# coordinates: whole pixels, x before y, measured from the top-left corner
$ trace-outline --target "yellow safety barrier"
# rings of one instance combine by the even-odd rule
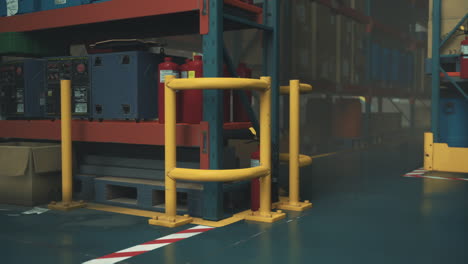
[[[307,84],[300,83],[300,88],[299,86],[300,93],[304,93],[311,92],[313,88],[312,87],[311,85]],[[283,94],[290,94],[291,86],[281,86],[280,89],[280,93]]]
[[[304,167],[312,164],[313,159],[312,158],[312,157],[306,155],[300,154],[299,157],[299,167]],[[280,156],[280,161],[284,162],[288,162],[290,161],[290,157],[289,153],[281,153]]]
[[[424,135],[424,169],[430,171],[438,171],[460,173],[468,173],[468,163],[466,159],[468,155],[468,148],[450,147],[445,143],[434,143],[434,138],[433,133],[427,132]]]
[[[243,180],[247,180],[255,178],[264,177],[271,173],[268,168],[261,166],[255,167],[242,169],[220,170],[208,170],[192,169],[176,168],[170,171],[169,175],[172,179],[181,180],[191,181],[212,182],[225,182]]]
[[[150,224],[168,227],[177,227],[191,222],[192,218],[187,215],[183,216],[177,216],[176,211],[177,206],[176,201],[176,180],[206,181],[215,182],[244,180],[260,177],[260,211],[250,212],[244,219],[265,222],[273,222],[284,218],[285,214],[280,211],[276,212],[271,212],[271,94],[271,77],[261,77],[260,80],[239,78],[205,78],[177,79],[173,76],[166,76],[165,85],[165,216],[156,216],[149,220]],[[190,89],[244,89],[257,90],[261,92],[260,103],[260,166],[256,168],[252,168],[235,170],[201,170],[177,168],[176,163],[176,90],[189,90]]]
[[[312,207],[312,205],[309,201],[299,202],[299,187],[300,185],[299,168],[303,166],[310,165],[312,162],[312,158],[308,156],[299,154],[300,136],[300,127],[299,123],[300,115],[300,91],[307,92],[312,91],[312,86],[305,84],[300,84],[298,80],[290,80],[290,86],[285,86],[281,87],[281,93],[290,93],[290,132],[289,137],[290,145],[289,154],[280,154],[280,160],[289,160],[289,199],[283,200],[279,202],[278,207],[280,209],[296,211],[302,211]]]
[[[71,80],[61,80],[61,132],[62,166],[62,202],[51,202],[48,206],[49,209],[66,211],[78,208],[86,207],[86,204],[81,201],[77,202],[72,201],[72,140],[71,129],[72,131],[71,122]]]

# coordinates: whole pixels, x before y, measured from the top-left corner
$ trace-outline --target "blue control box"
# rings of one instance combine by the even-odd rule
[[[45,72],[46,60],[38,59],[24,59],[26,60],[5,63],[0,66],[0,90],[9,96],[6,107],[6,117],[12,119],[42,118],[45,113],[45,96],[44,92],[45,78]]]
[[[123,52],[99,54],[92,55],[90,61],[91,67],[92,107],[92,118],[101,119],[122,119],[127,120],[153,119],[157,118],[158,86],[158,76],[157,72],[158,66],[163,60],[162,56],[142,51],[132,51],[128,52]]]

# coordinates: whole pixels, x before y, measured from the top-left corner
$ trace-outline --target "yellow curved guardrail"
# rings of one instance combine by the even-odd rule
[[[290,145],[289,153],[284,153],[280,154],[280,161],[289,161],[289,199],[285,201],[280,202],[278,206],[279,209],[298,211],[302,211],[308,208],[312,207],[312,205],[309,201],[300,202],[299,191],[300,181],[299,172],[299,168],[305,166],[312,164],[312,158],[309,156],[299,154],[300,136],[300,127],[299,123],[300,115],[300,93],[311,92],[312,90],[312,86],[307,84],[302,84],[297,80],[291,80],[289,86],[284,86],[280,87],[280,92],[283,94],[290,94],[290,125],[289,123],[290,130],[289,137]]]
[[[203,78],[177,79],[173,76],[166,76],[165,83],[165,199],[165,215],[161,217],[156,217],[149,220],[149,224],[159,225],[169,227],[175,227],[189,223],[193,220],[188,216],[177,216],[176,181],[181,180],[212,182],[237,181],[255,178],[260,178],[260,207],[258,212],[250,212],[244,219],[265,222],[273,222],[281,219],[285,217],[284,213],[271,211],[271,94],[271,77],[262,77],[259,79],[231,78]],[[233,170],[204,170],[177,168],[176,163],[176,90],[190,90],[192,89],[237,89],[256,90],[260,92],[260,162],[261,166],[243,169]]]
[[[312,157],[311,157],[307,155],[299,154],[299,167],[303,167],[311,165],[313,160]],[[285,162],[289,162],[290,160],[290,154],[288,153],[280,153],[280,161]]]

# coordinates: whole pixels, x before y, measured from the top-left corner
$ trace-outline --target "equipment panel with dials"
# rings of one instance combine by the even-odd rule
[[[44,71],[45,61],[38,59],[24,59],[26,60],[5,63],[0,66],[0,99],[1,109],[4,115],[8,118],[39,118],[44,116],[45,100],[43,90],[45,76]]]
[[[49,117],[59,117],[61,112],[60,107],[60,80],[64,79],[71,80],[72,86],[72,113],[74,116],[89,117],[90,101],[91,92],[90,91],[90,77],[88,69],[88,57],[61,57],[57,58],[48,58],[47,68],[46,93],[46,115]]]

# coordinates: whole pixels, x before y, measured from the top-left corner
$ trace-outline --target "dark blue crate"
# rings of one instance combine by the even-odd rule
[[[98,119],[157,119],[158,85],[158,79],[157,70],[158,64],[163,61],[161,56],[141,51],[132,51],[130,52],[122,52],[91,55],[91,80],[93,104],[92,111],[92,117]]]

